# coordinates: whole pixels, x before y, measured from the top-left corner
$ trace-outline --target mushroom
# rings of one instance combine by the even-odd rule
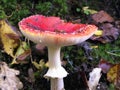
[[[58,17],[51,16],[47,17],[42,15],[33,15],[26,18],[25,18],[19,22],[19,27],[24,36],[25,36],[32,41],[46,46],[48,47],[48,54],[49,62],[48,60],[49,66],[49,68],[47,72],[44,76],[46,77],[44,78],[50,78],[51,82],[51,90],[64,90],[64,87],[63,78],[67,76],[68,73],[67,72],[61,65],[60,54],[61,47],[65,46],[74,45],[82,42],[88,39],[89,38],[96,32],[97,28],[97,27],[93,25],[81,24],[74,24],[69,22],[65,22]]]

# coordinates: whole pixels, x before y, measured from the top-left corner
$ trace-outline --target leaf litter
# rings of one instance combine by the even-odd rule
[[[17,74],[18,76],[20,72],[19,71],[8,67],[8,65],[4,62],[0,62],[0,89],[3,90],[18,90],[23,88],[23,84],[22,83],[17,76]]]
[[[97,13],[93,14],[90,18],[91,18],[90,21],[87,22],[92,23],[98,26],[99,30],[99,33],[101,34],[97,34],[97,32],[92,38],[91,36],[91,40],[96,41],[103,43],[106,43],[111,42],[117,40],[120,34],[119,31],[120,33],[119,27],[118,29],[118,24],[120,23],[116,22],[116,20],[106,12],[102,10]]]
[[[97,32],[92,38],[91,36],[91,40],[96,41],[98,41],[102,43],[106,43],[111,42],[117,40],[120,33],[120,22],[113,19],[113,17],[112,17],[106,12],[102,10],[103,11],[101,11],[97,13],[97,12],[91,17],[93,20],[93,22],[92,23],[97,25],[99,28],[99,32]],[[2,37],[4,36],[0,35],[2,36],[0,37],[2,42],[4,47],[4,51],[15,59],[16,59],[16,56],[18,60],[23,61],[30,55],[30,46],[28,49],[28,45],[24,46],[23,43],[25,42],[21,42],[19,37],[18,37],[19,35],[14,32],[15,31],[11,29],[13,28],[10,29],[13,31],[7,31],[7,33],[0,32],[0,34],[1,34],[6,35],[5,36],[4,38]],[[100,62],[100,67],[101,67],[103,72],[106,73],[107,73],[108,81],[112,81],[116,86],[118,89],[119,87],[119,83],[118,76],[116,76],[116,73],[118,73],[116,69],[118,69],[119,65],[115,65],[112,66],[109,62],[107,62],[103,60],[103,61]],[[84,43],[80,46],[82,46],[85,53],[85,56],[89,59],[91,58],[92,60],[91,54],[91,50],[92,50],[90,45],[88,43]],[[30,83],[31,82],[34,83],[35,81],[35,79],[33,73],[34,73],[32,69],[30,68],[28,71],[29,75],[28,79]],[[45,65],[42,60],[39,61],[42,61],[38,63],[35,61],[32,62],[37,69],[42,69]],[[36,45],[36,48],[39,52],[44,54],[45,53],[44,50],[44,45],[42,48],[40,45]],[[6,38],[5,37],[8,39],[4,39],[6,40],[10,40],[10,46],[6,47],[5,45],[6,44],[7,45],[5,41],[2,40],[3,39]],[[112,75],[114,74],[115,77],[113,81]],[[1,25],[3,25],[4,24],[0,24],[0,28],[1,30]],[[8,24],[7,28],[10,27],[12,27],[8,25],[10,24]],[[115,71],[114,73],[111,72]],[[26,41],[25,43],[27,44]],[[12,51],[11,49],[12,46]],[[88,65],[87,63],[86,66]],[[114,68],[112,69],[112,67]],[[13,33],[10,33],[11,32]],[[113,66],[116,66],[114,67]]]
[[[101,59],[101,61],[99,63],[98,67],[102,69],[102,72],[106,74],[107,78],[107,80],[111,83],[113,83],[115,88],[117,89],[115,90],[119,90],[120,88],[120,63],[116,64],[113,64],[107,61],[108,60]]]

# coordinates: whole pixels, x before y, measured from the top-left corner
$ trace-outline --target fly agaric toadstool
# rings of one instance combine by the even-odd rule
[[[65,46],[74,45],[82,42],[88,39],[89,38],[96,32],[97,28],[96,26],[92,25],[83,24],[79,24],[67,23],[62,20],[58,17],[56,17],[52,16],[48,17],[41,15],[33,15],[26,18],[25,18],[19,22],[19,27],[24,36],[25,36],[29,39],[34,42],[39,43],[48,47],[48,54],[49,62],[48,60],[49,66],[48,72],[45,75],[46,78],[50,78],[51,80],[51,90],[64,90],[63,78],[67,76],[67,72],[66,71],[61,65],[60,55],[60,51],[61,47]]]

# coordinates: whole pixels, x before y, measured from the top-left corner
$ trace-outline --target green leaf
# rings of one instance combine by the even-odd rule
[[[22,42],[21,43],[15,54],[15,56],[21,60],[25,59],[25,57],[27,57],[30,53],[31,50],[30,49],[29,45],[25,42],[24,41]]]
[[[88,9],[90,8],[86,6],[87,7],[83,7],[83,11],[86,15],[93,14],[97,13],[97,11],[92,9]]]

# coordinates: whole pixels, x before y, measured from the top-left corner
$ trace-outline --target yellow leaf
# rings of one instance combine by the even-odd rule
[[[100,46],[97,45],[93,45],[95,46],[91,46],[91,48],[96,49]]]
[[[37,61],[32,61],[32,64],[38,69],[40,69],[39,63],[35,62]]]
[[[46,67],[47,67],[47,62],[46,64],[42,58],[39,62],[38,64],[36,61],[32,61],[32,63],[37,69],[42,70]]]
[[[96,36],[102,36],[103,32],[102,30],[97,30],[95,33]]]
[[[14,32],[16,31],[13,31],[12,27],[4,20],[0,20],[0,38],[3,45],[4,51],[9,55],[13,57],[14,57],[14,54],[13,53],[16,47],[18,46],[19,42],[19,36]]]
[[[97,11],[92,9],[88,9],[90,8],[87,6],[82,8],[85,14],[93,14],[97,13]]]
[[[108,81],[113,83],[115,85],[115,89],[116,88],[120,89],[120,64],[115,64],[114,66],[110,68],[109,72],[107,73],[107,77]]]

